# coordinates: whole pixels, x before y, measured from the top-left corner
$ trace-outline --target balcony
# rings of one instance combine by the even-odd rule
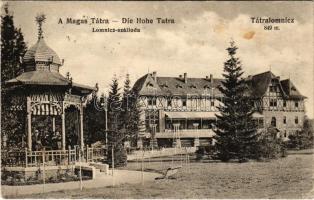
[[[211,129],[199,129],[195,130],[191,129],[183,129],[185,130],[180,130],[176,132],[175,132],[171,130],[167,130],[164,132],[160,132],[156,133],[155,137],[158,138],[209,138],[214,136],[215,134],[215,132]]]

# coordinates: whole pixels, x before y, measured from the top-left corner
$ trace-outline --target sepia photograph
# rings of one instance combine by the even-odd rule
[[[314,199],[314,194],[314,56],[313,1],[93,1],[1,1],[1,198],[10,199],[230,199]]]

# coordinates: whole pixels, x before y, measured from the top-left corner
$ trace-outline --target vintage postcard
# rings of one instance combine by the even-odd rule
[[[144,199],[222,199],[261,199],[280,198],[309,199],[314,198],[313,179],[314,168],[313,131],[314,98],[313,81],[313,1],[154,1],[149,2],[135,1],[2,1],[1,7],[1,198],[29,198]]]

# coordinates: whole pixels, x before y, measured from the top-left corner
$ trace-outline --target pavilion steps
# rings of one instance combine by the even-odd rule
[[[109,173],[109,165],[107,164],[96,162],[90,162],[89,165],[95,167],[95,169],[99,170],[99,174],[101,172],[103,172],[107,174]]]

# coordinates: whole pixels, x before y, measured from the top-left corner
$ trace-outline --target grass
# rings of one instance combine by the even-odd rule
[[[147,183],[143,186],[139,184],[134,185],[126,184],[114,187],[91,189],[64,191],[26,196],[20,196],[17,198],[304,198],[313,189],[313,154],[307,154],[303,153],[299,154],[295,153],[287,157],[269,162],[257,162],[253,161],[246,163],[229,163],[213,162],[209,163],[193,162],[190,164],[190,168],[185,164],[176,175],[176,179],[160,180]],[[169,162],[159,162],[157,158],[149,162],[145,162],[145,170],[163,171],[167,166],[172,165],[171,158]],[[142,164],[134,162],[129,164],[125,169],[140,170]],[[178,160],[175,164],[182,164]]]

